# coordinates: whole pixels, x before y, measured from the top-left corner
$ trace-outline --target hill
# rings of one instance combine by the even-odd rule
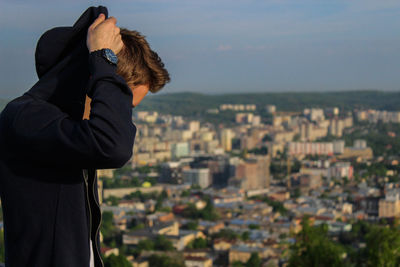
[[[364,91],[343,91],[341,92],[323,92],[325,93],[312,92],[265,93],[231,94],[208,95],[197,93],[175,93],[159,95],[150,95],[145,98],[138,107],[137,110],[152,110],[167,114],[201,116],[207,109],[216,108],[221,104],[227,103],[234,104],[256,104],[260,109],[268,104],[272,104],[276,106],[279,111],[300,111],[307,107],[338,107],[342,110],[347,111],[356,108],[367,108],[393,110],[400,110],[400,92]]]

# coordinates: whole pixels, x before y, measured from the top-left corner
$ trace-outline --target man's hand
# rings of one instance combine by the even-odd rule
[[[116,26],[117,20],[113,17],[106,19],[104,14],[100,14],[96,20],[92,24],[89,28],[87,36],[87,46],[90,52],[97,50],[108,48],[112,50],[116,54],[122,49],[123,45],[121,38],[120,32],[120,28]]]

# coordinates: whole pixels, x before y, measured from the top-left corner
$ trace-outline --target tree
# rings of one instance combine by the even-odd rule
[[[264,137],[262,139],[263,142],[268,142],[273,141],[273,138],[268,134],[264,135]]]
[[[190,196],[190,190],[184,190],[183,192],[182,190],[181,197],[186,197]]]
[[[140,240],[137,246],[137,249],[139,252],[143,250],[150,251],[154,250],[155,246],[154,242],[152,240],[148,239],[143,239],[145,240]]]
[[[246,241],[250,239],[250,232],[248,231],[246,231],[241,234],[241,239],[244,241]]]
[[[198,226],[198,222],[196,221],[191,221],[187,223],[184,227],[184,229],[191,230],[197,230]]]
[[[197,238],[195,239],[189,243],[187,247],[193,249],[202,249],[207,248],[207,240],[206,240],[202,238]]]
[[[260,229],[260,225],[256,224],[249,224],[248,228],[249,226],[249,229],[253,230]]]
[[[110,203],[112,207],[113,206],[117,206],[119,204],[120,198],[113,196],[108,197],[106,200],[105,198],[105,202]]]
[[[223,229],[217,233],[213,234],[212,237],[213,239],[220,238],[226,239],[230,241],[234,241],[238,239],[239,237],[239,235],[234,231],[230,229]]]
[[[323,266],[326,267],[338,267],[347,266],[348,263],[343,259],[344,252],[345,252],[344,248],[340,245],[331,241],[327,235],[328,228],[326,224],[315,227],[309,225],[308,217],[304,217],[301,224],[303,229],[296,235],[296,243],[291,246],[291,253],[288,266],[293,267]]]
[[[201,210],[197,210],[196,206],[192,203],[189,203],[183,212],[183,216],[187,218],[196,219],[202,219],[212,221],[216,220],[219,217],[217,213],[211,200],[212,199],[207,199],[206,201],[207,203],[205,207]]]
[[[176,250],[175,249],[171,241],[167,239],[164,235],[157,235],[157,236],[154,242],[154,246],[155,250],[170,251]]]
[[[261,265],[261,260],[258,253],[257,252],[253,252],[251,255],[251,256],[248,261],[247,261],[245,266],[248,267],[260,267]]]
[[[293,195],[293,198],[297,198],[296,199],[300,197],[301,197],[301,192],[300,188],[295,188]]]
[[[149,266],[166,267],[184,267],[184,264],[178,259],[172,258],[165,255],[158,255],[154,254],[149,257]]]
[[[0,262],[5,262],[5,246],[3,236],[3,230],[1,230],[0,233]]]
[[[115,238],[118,231],[116,227],[114,226],[113,221],[113,213],[110,211],[104,211],[102,214],[101,233],[103,234],[104,238],[104,242],[108,244],[109,245],[114,241],[115,243]]]
[[[382,267],[394,267],[400,265],[400,232],[397,228],[393,227],[389,228],[375,225],[370,227],[370,231],[366,234],[366,243],[365,254],[367,258],[367,266]]]
[[[116,256],[115,254],[111,254],[111,255],[105,258],[104,259],[104,267],[131,267],[132,265],[126,258],[125,256],[121,255]]]

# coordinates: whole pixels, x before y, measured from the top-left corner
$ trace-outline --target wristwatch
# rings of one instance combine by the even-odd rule
[[[104,48],[104,49],[97,50],[92,52],[94,54],[98,56],[100,56],[104,58],[109,64],[113,65],[117,65],[118,61],[118,58],[112,50],[108,48]]]

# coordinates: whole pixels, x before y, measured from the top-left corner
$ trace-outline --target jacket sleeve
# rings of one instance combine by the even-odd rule
[[[90,120],[85,119],[80,121],[74,120],[56,106],[42,99],[36,98],[29,98],[21,107],[17,109],[11,126],[11,135],[15,145],[23,150],[24,158],[45,164],[86,168],[118,168],[122,166],[131,158],[136,131],[136,127],[132,122],[132,93],[121,76],[116,74],[116,67],[108,63],[101,57],[97,56],[92,53],[89,57],[89,66],[91,74],[88,89],[88,95],[92,98],[91,105]]]

